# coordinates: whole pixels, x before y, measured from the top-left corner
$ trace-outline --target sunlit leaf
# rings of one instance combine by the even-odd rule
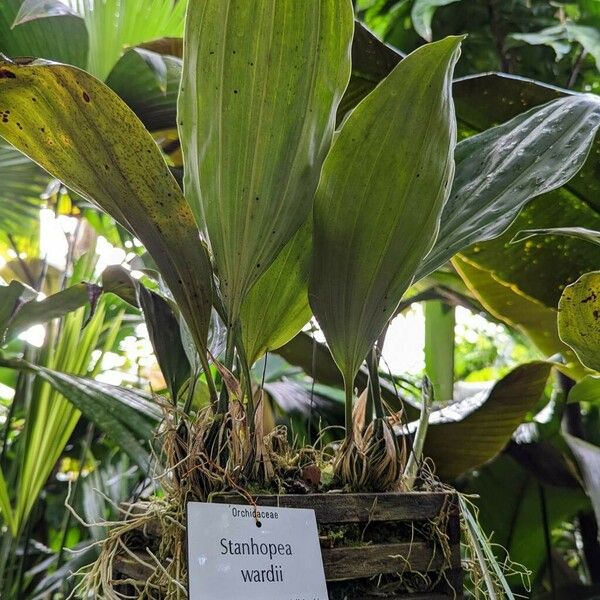
[[[191,211],[152,138],[128,107],[108,87],[84,72],[64,65],[43,63],[19,64],[0,62],[0,112],[10,111],[0,124],[0,135],[82,196],[94,202],[137,236],[152,255],[191,329],[199,349],[205,349],[212,301],[211,267],[204,247],[200,241]]]
[[[87,71],[101,79],[105,79],[126,48],[166,36],[182,37],[187,0],[65,0],[66,4],[76,11],[84,20],[90,35],[90,47]]]
[[[313,263],[309,291],[311,305],[347,384],[351,386],[358,368],[412,281],[417,266],[433,245],[438,230],[440,213],[448,194],[454,171],[453,154],[456,128],[450,87],[453,68],[458,57],[461,38],[452,37],[419,49],[402,61],[382,83],[349,115],[337,136],[325,163],[315,202]]]
[[[217,269],[222,294],[230,319],[236,321],[243,298],[308,216],[324,158],[332,138],[336,108],[350,76],[350,48],[353,26],[351,3],[347,0],[338,2],[260,1],[252,3],[242,0],[208,0],[202,3],[190,3],[187,19],[182,90],[179,103],[181,137],[185,163],[185,191],[199,224],[206,229]]]

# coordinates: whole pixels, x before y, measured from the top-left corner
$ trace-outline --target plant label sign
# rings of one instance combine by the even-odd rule
[[[326,585],[314,511],[306,509],[294,509],[190,502],[187,506],[187,531],[189,572],[189,600],[302,600],[328,600]]]

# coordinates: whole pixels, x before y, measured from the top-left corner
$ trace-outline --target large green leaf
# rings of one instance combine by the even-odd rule
[[[566,287],[560,300],[558,322],[561,339],[573,349],[584,365],[600,372],[600,271],[594,271],[583,275],[574,283]]]
[[[581,199],[567,188],[581,176],[581,172],[561,189],[534,199],[526,206],[508,230],[499,238],[483,243],[478,243],[461,254],[469,261],[489,272],[497,279],[542,305],[555,310],[566,285],[573,283],[584,273],[597,269],[600,264],[600,247],[572,236],[546,235],[513,243],[515,235],[523,230],[535,228],[549,228],[558,226],[583,227],[600,230],[600,213],[590,205],[589,201]],[[595,193],[592,189],[587,192],[591,199]],[[499,306],[497,312],[503,314]]]
[[[187,17],[183,81],[179,104],[181,137],[185,164],[185,191],[199,224],[206,229],[214,256],[223,297],[230,319],[237,320],[243,298],[308,216],[324,158],[330,145],[337,106],[350,76],[350,48],[353,26],[351,2],[347,0],[337,2],[292,0],[258,0],[250,4],[245,0],[207,0],[203,3],[191,2]]]
[[[170,56],[164,56],[151,51],[139,48],[132,48],[125,53],[112,70],[106,82],[128,105],[136,114],[144,124],[150,132],[177,127],[177,99],[181,79],[182,63],[180,59]]]
[[[497,237],[507,229],[525,203],[531,198],[561,187],[577,173],[585,162],[600,124],[600,100],[595,95],[570,95],[554,101],[540,108],[535,108],[501,125],[469,138],[458,144],[455,153],[456,175],[450,197],[443,211],[439,235],[436,244],[421,268],[420,277],[440,267],[455,254],[473,243]]]
[[[412,281],[418,265],[433,244],[438,230],[440,213],[448,194],[454,171],[452,156],[455,140],[455,120],[450,88],[453,68],[458,58],[461,38],[452,37],[419,49],[400,63],[392,72],[347,118],[335,141],[324,165],[321,179],[315,199],[313,263],[309,291],[311,305],[347,385],[351,386],[358,368]]]
[[[0,125],[0,135],[78,193],[94,202],[137,236],[144,244],[154,259],[192,331],[199,350],[205,349],[212,302],[211,266],[206,251],[199,239],[193,216],[176,181],[171,175],[152,137],[122,100],[106,86],[83,71],[68,66],[36,62],[29,64],[0,63],[0,110],[10,112]]]
[[[337,118],[340,123],[345,115],[373,90],[379,82],[389,74],[403,56],[394,49],[383,43],[360,23],[356,20],[352,48],[352,64],[351,77],[338,108]]]
[[[453,264],[474,295],[480,300],[482,304],[491,314],[507,323],[511,326],[524,332],[545,355],[549,356],[560,353],[571,359],[568,347],[560,340],[557,323],[557,311],[515,289],[492,274],[461,255],[453,258]]]
[[[81,18],[67,11],[60,14],[56,13],[57,2],[53,0],[45,2],[53,15],[46,19],[33,21],[26,19],[23,23],[12,28],[23,4],[25,9],[24,14],[31,16],[31,3],[20,0],[1,0],[0,5],[0,51],[11,58],[31,56],[59,61],[85,68],[88,52],[88,36],[85,24]]]
[[[532,410],[542,395],[548,379],[552,365],[547,362],[538,361],[519,366],[495,384],[488,394],[464,400],[432,413],[424,450],[424,454],[432,458],[440,477],[451,481],[463,473],[481,465],[490,460],[504,448],[517,428],[523,421],[528,412]]]
[[[271,265],[252,287],[242,305],[240,318],[243,344],[249,364],[252,364],[267,352],[281,347],[293,338],[309,320],[312,315],[308,301],[308,283],[312,237],[312,219],[309,219],[286,245]]]

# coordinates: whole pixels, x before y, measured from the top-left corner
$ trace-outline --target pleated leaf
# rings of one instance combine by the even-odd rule
[[[560,299],[558,321],[560,338],[573,349],[582,363],[586,366],[600,372],[600,271],[594,271],[583,275],[573,284],[566,287]]]
[[[451,90],[453,68],[458,58],[461,37],[450,37],[438,42],[422,47],[403,60],[392,72],[348,117],[336,138],[325,163],[315,200],[313,261],[309,292],[311,305],[347,385],[351,385],[358,368],[412,281],[417,267],[434,242],[438,230],[440,214],[449,191],[454,171],[453,154],[456,130]]]
[[[192,213],[153,139],[127,105],[106,86],[86,73],[72,67],[38,61],[28,64],[17,64],[2,61],[0,65],[0,114],[5,115],[0,121],[0,135],[72,189],[99,206],[132,232],[143,242],[155,261],[192,331],[199,349],[205,349],[212,301],[211,270],[209,259],[199,237]]]
[[[267,270],[252,287],[242,305],[240,321],[242,329],[242,339],[248,362],[252,364],[267,352],[280,348],[294,337],[310,319],[312,313],[308,301],[308,283],[312,242],[312,219],[308,220],[287,244]]]
[[[236,319],[245,296],[308,216],[324,158],[330,145],[337,106],[350,76],[350,49],[353,30],[352,6],[350,0],[283,0],[276,2],[269,0],[207,0],[189,4],[186,26],[183,81],[179,103],[180,129],[185,166],[185,192],[198,221],[207,232],[217,268],[222,294],[230,319]]]

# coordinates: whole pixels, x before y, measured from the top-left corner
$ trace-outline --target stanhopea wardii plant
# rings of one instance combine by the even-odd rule
[[[202,371],[212,403],[197,422],[179,421],[174,454],[196,453],[194,479],[202,497],[217,489],[258,481],[268,485],[277,473],[273,455],[276,439],[263,436],[261,401],[252,386],[249,369],[262,356],[293,338],[314,314],[345,382],[346,438],[335,455],[335,486],[378,491],[402,489],[407,452],[392,426],[398,420],[384,406],[377,377],[381,337],[407,289],[468,246],[502,234],[528,199],[561,186],[580,170],[600,123],[600,102],[596,97],[573,93],[458,143],[451,85],[462,38],[450,37],[425,45],[406,57],[365,97],[351,93],[353,14],[351,0],[207,0],[188,4],[178,126],[184,161],[183,191],[172,174],[159,147],[129,107],[104,83],[76,67],[36,60],[3,59],[0,63],[0,136],[76,192],[110,214],[145,245],[162,279],[164,305],[178,319],[169,331],[173,349],[187,349],[180,363],[172,360],[176,353],[157,352],[178,411],[190,406],[185,397]],[[208,335],[219,318],[227,331],[225,352],[216,356]],[[356,402],[355,377],[366,360],[370,376],[367,392]]]

